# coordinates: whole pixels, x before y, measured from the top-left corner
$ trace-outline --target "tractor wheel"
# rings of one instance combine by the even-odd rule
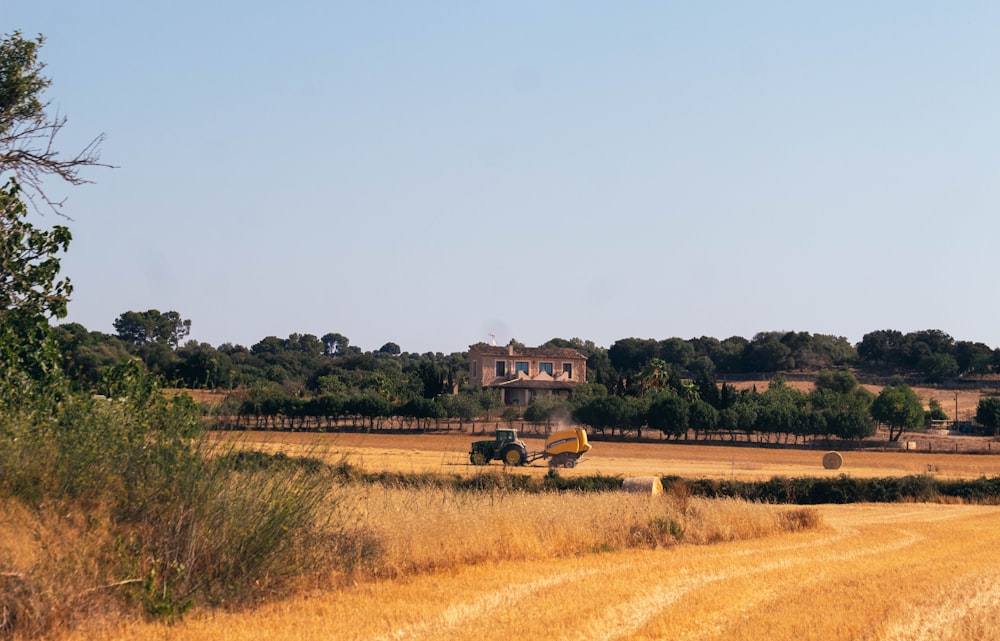
[[[568,468],[574,468],[576,464],[576,460],[575,459],[571,457],[567,457],[565,461],[564,462],[563,467]]]
[[[489,461],[486,456],[482,451],[477,450],[470,453],[470,462],[474,465],[481,466],[488,465]]]
[[[567,463],[568,459],[568,455],[564,454],[557,454],[550,460],[549,465],[551,468],[565,467]]]
[[[526,452],[523,449],[516,445],[509,445],[502,453],[502,459],[505,465],[516,466],[522,465],[526,462],[527,456]]]

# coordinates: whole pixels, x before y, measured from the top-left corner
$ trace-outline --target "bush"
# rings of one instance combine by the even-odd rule
[[[55,529],[61,538],[88,540],[87,546],[54,552],[27,577],[24,592],[49,595],[43,604],[34,606],[32,621],[57,620],[71,610],[75,593],[117,595],[122,606],[138,605],[150,616],[177,617],[197,602],[212,604],[246,601],[316,571],[312,560],[342,543],[321,535],[316,523],[320,507],[327,507],[335,473],[316,459],[294,459],[281,455],[217,450],[201,435],[198,408],[186,395],[167,400],[134,360],[111,370],[103,381],[103,397],[63,394],[58,404],[39,404],[0,421],[0,499],[11,498],[31,509],[38,523],[61,522],[68,515],[86,515]],[[75,580],[49,585],[53,575],[72,575]],[[94,591],[101,582],[116,589]],[[74,582],[92,581],[84,590]]]

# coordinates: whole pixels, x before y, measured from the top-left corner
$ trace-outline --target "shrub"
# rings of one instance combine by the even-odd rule
[[[134,360],[113,369],[104,379],[100,398],[64,393],[57,404],[38,404],[0,421],[0,498],[9,497],[30,508],[45,538],[87,541],[86,547],[48,547],[43,560],[25,578],[23,593],[47,596],[26,610],[34,622],[72,618],[75,594],[118,596],[122,605],[136,604],[151,616],[177,617],[195,603],[228,603],[245,601],[317,571],[311,560],[345,544],[316,524],[320,508],[327,508],[335,473],[317,459],[217,450],[201,435],[198,408],[186,395],[167,400]],[[74,580],[51,584],[51,576],[72,576]],[[33,634],[44,629],[43,624],[19,630]],[[112,588],[94,590],[101,583]]]

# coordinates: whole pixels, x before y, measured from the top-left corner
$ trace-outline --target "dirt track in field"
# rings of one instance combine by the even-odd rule
[[[841,451],[845,463],[839,470],[825,470],[822,465],[823,450],[771,447],[730,446],[717,444],[664,442],[630,443],[592,441],[593,449],[582,458],[577,468],[558,472],[565,476],[601,474],[627,476],[656,475],[676,475],[688,478],[732,478],[746,480],[768,479],[775,476],[830,476],[883,477],[928,474],[943,478],[971,478],[1000,475],[1000,454],[980,455],[895,451]],[[371,471],[454,473],[464,475],[480,473],[483,469],[469,464],[468,454],[471,441],[491,437],[464,433],[420,434],[341,433],[333,434],[311,433],[246,432],[235,434],[220,434],[218,438],[235,439],[245,446],[292,454],[320,456],[329,460],[344,459]],[[543,476],[549,469],[543,460],[508,471]],[[544,439],[529,436],[524,438],[530,451],[543,450]],[[490,467],[498,471],[504,467],[495,461]]]

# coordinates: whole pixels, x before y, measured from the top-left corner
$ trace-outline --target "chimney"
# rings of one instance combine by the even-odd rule
[[[512,342],[508,344],[508,355],[513,357],[514,353],[514,346]]]

